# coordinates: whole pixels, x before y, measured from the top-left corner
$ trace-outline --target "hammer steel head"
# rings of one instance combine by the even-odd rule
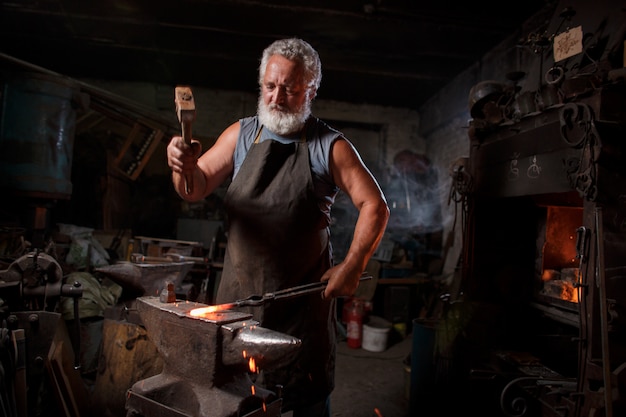
[[[187,122],[192,122],[195,118],[195,105],[194,101],[193,94],[190,88],[186,86],[177,86],[175,89],[175,100],[177,116],[180,123]]]

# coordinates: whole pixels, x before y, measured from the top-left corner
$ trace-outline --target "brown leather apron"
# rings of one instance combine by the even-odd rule
[[[331,265],[329,239],[329,231],[315,197],[308,148],[305,140],[286,144],[273,140],[259,141],[260,131],[225,195],[225,205],[228,215],[228,234],[224,266],[216,300],[218,304],[312,282],[318,282],[321,276]],[[322,300],[319,293],[289,299],[272,301],[260,307],[248,307],[243,310],[251,314],[264,327],[295,336],[302,340],[302,348],[294,361],[277,370],[263,371],[262,380],[267,389],[275,390],[277,384],[283,386],[283,401],[286,410],[324,400],[334,387],[335,344],[335,301]]]

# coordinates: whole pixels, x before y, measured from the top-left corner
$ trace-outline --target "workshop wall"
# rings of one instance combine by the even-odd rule
[[[514,45],[521,33],[516,33],[445,87],[419,110],[363,104],[356,105],[335,101],[315,100],[313,107],[314,114],[342,130],[355,145],[387,194],[392,206],[392,224],[408,224],[419,234],[425,230],[439,233],[440,257],[445,264],[439,269],[426,269],[427,273],[449,277],[456,271],[461,246],[460,211],[453,199],[455,183],[450,173],[459,168],[469,153],[468,128],[470,117],[468,107],[468,92],[477,82],[489,78],[504,80],[506,72],[516,70],[524,57],[515,51]],[[57,219],[67,223],[78,216],[82,226],[113,230],[121,228],[130,229],[136,234],[176,239],[176,220],[182,216],[196,216],[202,209],[185,203],[174,193],[165,156],[169,135],[177,129],[173,86],[84,79],[80,81],[154,109],[172,129],[161,138],[140,175],[133,179],[111,175],[111,161],[119,150],[122,141],[110,132],[115,130],[105,125],[76,136],[76,151],[84,154],[75,159],[75,168],[84,172],[72,173],[75,179],[89,179],[85,174],[96,167],[102,172],[90,173],[91,181],[86,184],[77,184],[79,192],[72,199],[104,200],[102,211],[72,209],[72,204],[60,203],[59,211],[66,214]],[[257,93],[211,90],[193,86],[197,115],[192,128],[194,137],[200,139],[204,149],[210,147],[221,131],[239,118],[253,114],[256,109]],[[396,164],[399,155],[413,155],[421,164],[417,172],[408,173]],[[335,209],[339,224],[354,217],[349,202],[339,198]],[[423,242],[386,235],[385,244],[406,240],[408,249]],[[351,233],[350,229],[339,233],[338,255],[341,255],[341,241],[348,242]],[[216,190],[218,200],[222,190]],[[396,192],[404,188],[404,194]]]
[[[413,110],[369,105],[355,105],[339,102],[319,100],[314,102],[313,110],[314,114],[342,131],[355,145],[384,189],[387,185],[391,173],[393,156],[401,150],[409,149],[417,153],[425,152],[426,144],[418,135],[419,114]],[[131,198],[134,213],[119,212],[103,226],[114,228],[122,226],[136,229],[139,225],[126,222],[129,217],[140,216],[147,225],[139,227],[142,233],[152,235],[156,233],[171,235],[166,237],[171,237],[175,227],[169,220],[176,217],[178,213],[172,213],[171,204],[161,199],[157,200],[158,194],[166,195],[179,206],[184,204],[177,195],[171,194],[172,188],[169,182],[170,172],[166,162],[166,145],[169,139],[167,134],[162,139],[138,177],[133,181],[124,180],[133,191],[126,194],[125,199]],[[209,90],[192,86],[196,108],[196,118],[192,127],[193,136],[201,141],[204,150],[208,149],[223,130],[238,119],[256,113],[257,93]],[[82,82],[124,98],[131,99],[155,111],[174,128],[178,123],[175,112],[173,87],[146,83],[114,82],[83,78]],[[90,134],[77,137],[77,148],[94,149],[93,141],[98,142],[109,152],[96,152],[102,158],[114,158],[121,143],[115,140],[105,126],[101,126],[98,131],[92,129]],[[119,191],[125,187],[116,179],[107,180],[107,186],[115,186]],[[145,211],[156,212],[167,208],[168,213],[149,214]],[[160,230],[149,229],[159,223]],[[87,146],[80,146],[81,141],[91,144]],[[111,207],[119,207],[115,202]]]
[[[454,185],[451,170],[469,154],[468,126],[469,122],[468,94],[472,86],[486,78],[505,80],[506,72],[514,70],[520,59],[519,54],[510,52],[520,34],[514,34],[476,64],[462,73],[418,111],[410,109],[369,105],[356,105],[335,101],[315,100],[313,107],[314,114],[342,130],[355,145],[387,194],[390,189],[396,188],[398,179],[406,181],[406,175],[398,175],[398,169],[394,164],[394,158],[402,152],[408,151],[424,157],[428,164],[428,194],[435,197],[437,201],[425,201],[421,195],[408,212],[406,207],[391,212],[414,217],[425,217],[418,212],[423,207],[442,211],[434,224],[415,226],[420,229],[439,230],[441,237],[443,267],[435,272],[450,278],[456,269],[461,249],[460,211],[451,198]],[[176,220],[183,210],[193,209],[181,201],[172,190],[165,155],[168,138],[164,136],[137,180],[127,185],[108,183],[124,195],[125,200],[131,199],[132,212],[123,210],[107,220],[107,227],[127,227],[135,230],[137,234],[175,238]],[[192,128],[194,137],[200,139],[204,149],[208,149],[222,130],[239,118],[253,114],[256,109],[257,93],[211,90],[193,87],[197,115]],[[130,83],[83,79],[81,81],[123,97],[129,98],[155,110],[173,126],[177,126],[172,86],[143,83]],[[348,201],[339,198],[335,210],[340,224],[355,218]],[[337,231],[338,253],[341,257],[341,242],[348,243],[351,230]],[[412,183],[414,190],[423,189],[425,182]],[[396,223],[407,223],[403,217]],[[432,186],[432,177],[437,182]]]
[[[419,115],[417,111],[405,108],[387,107],[366,104],[358,105],[335,101],[316,100],[313,104],[313,114],[341,128],[347,125],[354,127],[361,125],[366,130],[376,129],[383,133],[383,140],[376,144],[360,143],[358,136],[347,135],[363,153],[369,151],[364,147],[373,146],[385,155],[390,155],[390,160],[397,151],[408,148],[420,153],[425,152],[426,144],[418,135]],[[194,138],[200,139],[206,150],[226,127],[240,118],[254,114],[257,106],[257,92],[249,93],[192,87],[196,109],[196,117],[192,129]],[[157,111],[173,125],[177,125],[174,103],[174,88],[169,86],[131,82],[126,83],[91,79],[84,79],[80,81],[123,97],[129,98]],[[165,164],[164,152],[156,152],[155,157],[146,168],[148,174],[158,174],[168,170]],[[389,164],[389,160],[380,163]]]
[[[469,97],[472,87],[483,80],[496,80],[503,83],[510,82],[506,74],[522,70],[535,56],[530,48],[521,48],[519,42],[543,26],[552,17],[553,9],[547,8],[526,21],[522,26],[485,55],[476,63],[461,73],[451,82],[437,93],[418,110],[420,121],[418,136],[427,144],[425,153],[431,160],[438,170],[439,185],[438,189],[442,212],[443,236],[443,267],[440,275],[449,282],[452,280],[460,259],[462,247],[462,206],[454,201],[458,185],[456,174],[463,171],[465,160],[469,155],[469,123],[471,119],[469,103]]]

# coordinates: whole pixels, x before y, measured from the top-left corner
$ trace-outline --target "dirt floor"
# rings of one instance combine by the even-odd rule
[[[406,361],[411,352],[412,340],[410,335],[404,338],[397,333],[388,338],[387,349],[381,352],[371,352],[361,348],[355,349],[348,346],[345,340],[339,342],[337,350],[336,381],[336,387],[331,396],[331,417],[405,417],[409,416],[410,364]],[[292,417],[290,412],[282,417]]]
[[[411,336],[401,340],[389,339],[390,345],[384,352],[370,352],[363,349],[353,349],[347,346],[346,342],[340,342],[338,346],[336,382],[336,388],[331,397],[331,413],[333,417],[405,417],[409,415],[409,391],[410,387],[407,357],[411,352]]]

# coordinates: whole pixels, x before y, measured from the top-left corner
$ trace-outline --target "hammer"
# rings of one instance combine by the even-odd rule
[[[191,130],[191,125],[196,116],[194,99],[191,89],[186,86],[177,86],[175,89],[175,98],[176,110],[178,119],[181,124],[182,134],[183,139],[188,146],[191,146],[192,133]],[[185,191],[189,196],[193,191],[193,172],[184,172],[185,186]]]

